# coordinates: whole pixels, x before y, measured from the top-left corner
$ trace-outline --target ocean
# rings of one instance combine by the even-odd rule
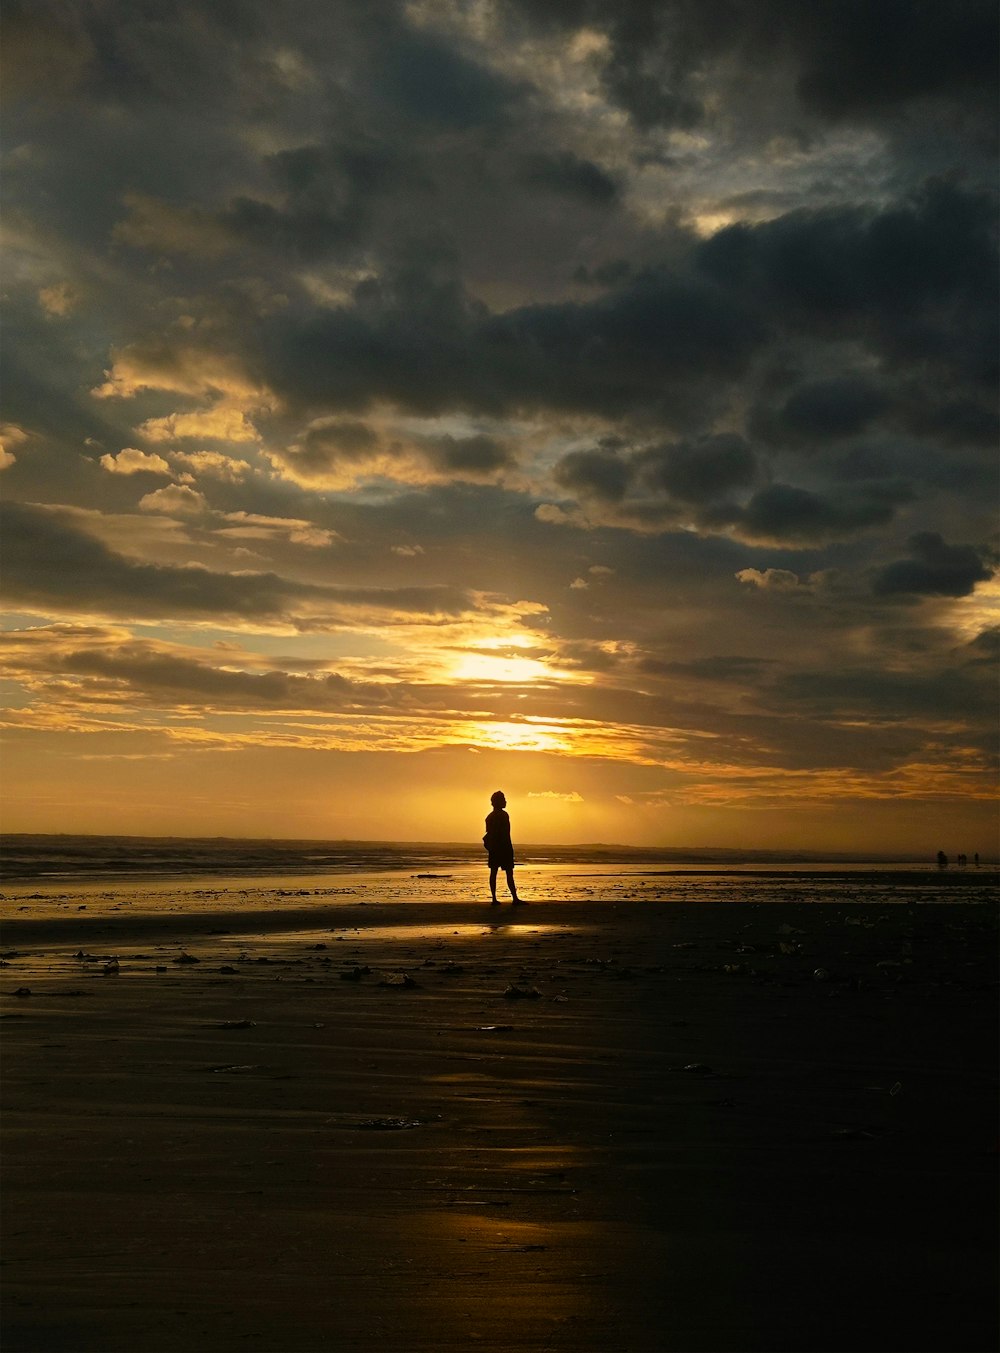
[[[9,835],[0,839],[0,897],[6,914],[48,901],[66,903],[85,896],[108,904],[119,898],[171,901],[171,907],[266,905],[283,907],[362,902],[469,902],[489,898],[484,853],[478,843],[262,840],[58,835]],[[933,861],[708,849],[647,848],[596,844],[523,846],[518,849],[518,889],[529,902],[600,900],[610,903],[650,901],[831,902],[885,903],[951,901],[996,903],[998,878],[995,860],[941,868]]]

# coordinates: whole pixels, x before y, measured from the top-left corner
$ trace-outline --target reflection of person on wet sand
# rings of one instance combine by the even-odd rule
[[[515,863],[511,836],[510,820],[506,810],[506,799],[502,791],[497,791],[490,797],[494,809],[485,820],[486,833],[483,838],[483,843],[488,852],[488,861],[490,872],[491,905],[499,905],[496,892],[498,870],[503,869],[512,898],[512,904],[524,905],[517,895],[513,872]]]

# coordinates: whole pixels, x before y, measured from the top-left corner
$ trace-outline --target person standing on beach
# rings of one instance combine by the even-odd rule
[[[498,870],[504,870],[513,905],[524,905],[517,895],[513,872],[515,863],[511,836],[510,819],[506,811],[506,798],[502,791],[495,791],[491,797],[492,811],[485,819],[486,832],[482,842],[487,850],[490,876],[491,905],[499,905],[496,892]]]

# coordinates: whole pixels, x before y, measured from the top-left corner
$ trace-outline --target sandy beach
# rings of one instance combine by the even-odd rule
[[[483,1349],[652,1351],[985,1350],[996,1347],[997,1040],[996,908],[975,900],[905,905],[549,900],[525,908],[274,894],[262,890],[172,910],[121,892],[56,909],[41,902],[7,905],[0,986],[4,1059],[4,1353],[306,1353]]]

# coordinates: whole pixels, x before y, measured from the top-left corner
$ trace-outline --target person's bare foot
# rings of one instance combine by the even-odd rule
[[[500,905],[498,900],[495,896],[491,901],[490,905],[495,906]]]
[[[529,905],[525,900],[515,896],[512,900],[512,905]]]

